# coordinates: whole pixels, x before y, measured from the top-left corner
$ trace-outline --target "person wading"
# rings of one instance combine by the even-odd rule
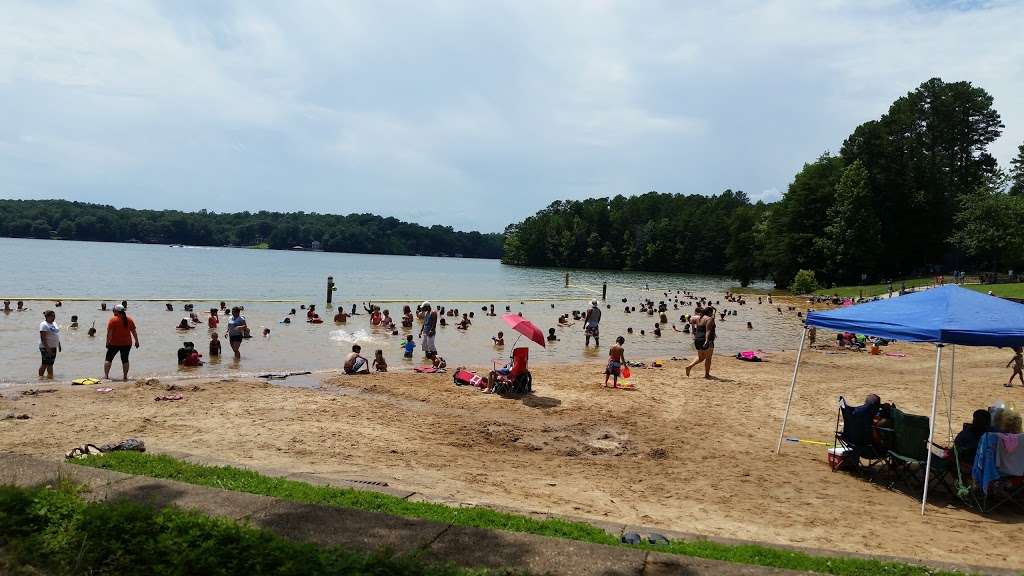
[[[424,313],[424,321],[419,332],[420,337],[422,338],[421,345],[424,353],[427,358],[433,359],[437,354],[435,343],[437,316],[436,312],[433,310],[429,302],[424,302],[420,308]]]
[[[104,367],[104,379],[110,379],[109,374],[113,359],[116,355],[120,355],[123,372],[123,380],[127,382],[129,369],[129,355],[134,341],[134,348],[139,348],[140,344],[134,322],[127,314],[123,305],[115,305],[113,309],[113,315],[107,322],[106,351]]]
[[[596,347],[600,347],[599,340],[599,328],[602,312],[596,300],[591,300],[591,306],[584,315],[585,346],[589,346],[591,337],[593,337]]]

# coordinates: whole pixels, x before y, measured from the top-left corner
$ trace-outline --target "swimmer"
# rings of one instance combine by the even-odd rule
[[[661,332],[660,325],[659,323],[655,323],[654,326],[653,334],[657,337],[661,337]]]
[[[394,322],[390,315],[389,310],[383,310],[383,316],[381,319],[381,325],[386,328],[394,328]]]
[[[270,329],[263,326],[262,331],[262,335],[265,339],[270,337]]]
[[[334,322],[343,324],[347,322],[349,315],[345,313],[343,308],[344,307],[340,306],[337,308],[337,312],[334,316]]]
[[[173,305],[170,303],[166,303],[165,305],[166,311],[173,311]]]
[[[95,320],[87,332],[88,336],[91,337],[95,337],[96,331],[95,324]]]
[[[286,317],[280,322],[283,324],[289,324],[291,323],[291,319],[290,317]]]
[[[504,335],[502,331],[499,331],[495,337],[491,337],[495,347],[504,347]]]
[[[440,326],[442,327],[446,327],[447,325],[445,318],[442,316],[439,321]]]
[[[9,313],[13,311],[11,307],[11,305],[10,300],[4,300],[3,307],[3,312],[5,313]]]
[[[186,318],[182,318],[179,323],[175,328],[180,331],[189,330],[193,327],[189,324],[189,320]]]
[[[70,329],[78,329],[79,326],[78,317],[77,315],[72,315],[71,318],[71,322],[69,326]]]
[[[413,316],[412,311],[409,305],[405,305],[403,308],[403,313],[402,317],[401,322],[403,328],[411,328],[413,324],[414,317]]]
[[[294,308],[292,308],[289,313],[289,315],[296,315],[297,313],[296,309]]]
[[[555,332],[555,328],[553,327],[549,328],[547,338],[546,338],[548,342],[551,342],[559,340],[558,339]]]
[[[104,301],[104,303],[101,303],[100,306],[99,310],[102,311],[107,311],[107,305]]]
[[[21,312],[29,309],[24,306],[24,301],[19,300],[16,304],[17,310],[17,311]]]
[[[752,324],[749,320],[746,324],[748,330],[752,330],[753,328]]]
[[[632,327],[628,327],[627,330],[627,334],[633,334],[633,329]]]

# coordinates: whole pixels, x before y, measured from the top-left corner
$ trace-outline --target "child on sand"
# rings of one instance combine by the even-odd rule
[[[435,369],[442,369],[446,368],[446,362],[444,358],[440,356],[435,354],[432,364]]]
[[[375,351],[375,357],[373,363],[373,367],[376,372],[387,372],[387,364],[385,359],[383,355],[383,351],[379,349]]]
[[[491,337],[493,342],[496,347],[504,347],[504,335],[502,331],[499,331],[495,337]]]
[[[1013,366],[1013,371],[1008,382],[1004,385],[1007,387],[1011,387],[1014,376],[1017,376],[1024,386],[1024,350],[1019,346],[1015,346],[1013,349],[1015,354],[1013,358],[1008,362],[1007,367]]]
[[[403,357],[412,359],[414,350],[416,345],[411,334],[406,336],[406,341],[403,343],[402,347],[404,351]]]
[[[215,332],[211,334],[211,339],[209,345],[209,357],[219,357],[221,353],[221,343],[219,339],[218,334]]]
[[[609,359],[606,368],[604,386],[608,387],[608,379],[610,375],[613,379],[613,388],[619,388],[617,381],[620,375],[621,366],[625,362],[624,355],[624,338],[620,336],[616,338],[615,344],[609,349]]]

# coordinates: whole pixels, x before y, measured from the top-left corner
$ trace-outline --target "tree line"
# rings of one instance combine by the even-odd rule
[[[882,117],[859,125],[834,154],[827,152],[802,167],[777,203],[751,203],[745,193],[729,190],[714,196],[650,193],[639,196],[557,202],[505,230],[504,263],[535,266],[569,266],[731,275],[745,285],[755,278],[769,278],[779,287],[788,287],[801,269],[811,271],[823,285],[860,283],[954,270],[1021,270],[1024,257],[1024,143],[1004,172],[987,149],[1005,128],[988,92],[967,82],[946,83],[934,77],[894,102]]]
[[[456,231],[449,227],[436,225],[428,227],[370,214],[337,215],[297,212],[293,213],[261,212],[217,213],[208,211],[186,212],[174,210],[142,210],[60,200],[0,200],[0,236],[31,238],[197,245],[202,246],[265,246],[274,249],[288,249],[299,245],[309,250],[316,240],[324,251],[339,252],[408,255],[440,255],[482,258],[499,258],[502,252],[502,234]]]

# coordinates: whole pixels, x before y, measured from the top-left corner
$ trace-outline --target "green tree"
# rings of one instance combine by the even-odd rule
[[[811,294],[820,288],[816,278],[814,271],[805,269],[801,269],[795,273],[792,283],[789,286],[789,290],[795,294]]]
[[[1018,155],[1011,160],[1009,174],[1010,181],[1009,194],[1016,196],[1024,196],[1024,143],[1018,146]]]
[[[858,160],[845,168],[836,187],[834,202],[827,210],[827,224],[821,237],[815,239],[815,245],[822,255],[822,268],[827,280],[839,283],[853,283],[859,280],[862,274],[872,277],[876,275],[881,229],[868,185],[868,172]]]
[[[1024,220],[1024,196],[1015,196],[986,189],[982,189],[964,199],[963,208],[956,217],[957,230],[950,239],[950,243],[975,260],[983,269],[994,270],[1020,269],[1020,265],[1024,262],[1024,232],[1019,224]]]

